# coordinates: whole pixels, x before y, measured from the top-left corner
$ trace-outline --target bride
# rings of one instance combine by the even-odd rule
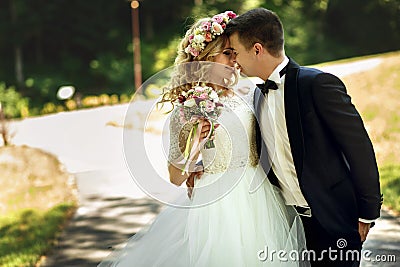
[[[169,171],[171,182],[179,186],[183,183],[193,184],[193,189],[180,200],[183,208],[167,207],[159,214],[151,225],[131,238],[122,250],[113,253],[98,266],[102,266],[259,266],[308,266],[307,262],[298,260],[305,245],[304,233],[300,219],[295,211],[285,205],[278,189],[272,186],[259,164],[255,140],[255,119],[252,108],[253,91],[242,97],[230,87],[235,81],[234,52],[230,47],[229,40],[223,31],[228,21],[236,16],[233,12],[228,11],[209,18],[200,19],[187,31],[178,48],[178,53],[175,63],[177,71],[171,80],[172,88],[164,92],[161,103],[169,102],[174,105],[180,96],[198,85],[210,86],[219,93],[219,100],[222,104],[222,111],[218,119],[218,125],[212,135],[209,133],[210,123],[202,121],[206,126],[198,128],[200,145],[190,162],[195,162],[201,159],[203,168],[202,172],[195,172],[197,165],[190,163],[187,172],[182,172],[185,163],[182,159],[188,137],[193,126],[192,122],[182,123],[180,109],[176,105],[171,113],[170,124]],[[214,148],[206,148],[202,145],[211,137]],[[204,64],[186,65],[190,63],[205,63]]]

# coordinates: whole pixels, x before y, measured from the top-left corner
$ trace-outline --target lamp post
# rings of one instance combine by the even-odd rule
[[[136,93],[140,93],[141,94],[143,92],[139,92],[139,89],[142,84],[142,74],[141,65],[140,44],[139,22],[139,1],[131,1],[131,9],[132,25],[133,37],[132,41],[133,47],[133,59],[134,77],[134,81]]]

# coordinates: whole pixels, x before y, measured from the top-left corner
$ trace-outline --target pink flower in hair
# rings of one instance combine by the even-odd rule
[[[209,31],[211,27],[211,24],[208,20],[207,22],[203,22],[202,25],[202,27],[204,31]]]
[[[224,17],[220,14],[214,16],[213,15],[212,20],[220,24],[224,21]]]
[[[205,35],[205,41],[207,42],[211,42],[212,40],[212,34],[209,32],[208,31]]]
[[[184,51],[186,52],[184,53],[189,53],[195,57],[199,55],[200,51],[199,51],[193,47],[189,45],[190,46],[186,47]]]
[[[216,38],[223,33],[227,23],[232,19],[236,17],[236,14],[231,11],[226,11],[226,12],[218,14],[214,16],[206,21],[201,22],[199,26],[190,31],[187,31],[189,44],[185,49],[185,53],[190,54],[196,57],[204,50],[208,43],[212,42]]]
[[[218,35],[222,33],[223,32],[223,28],[222,27],[219,23],[215,23],[215,21],[212,25],[212,29],[214,33]]]
[[[235,18],[237,15],[232,11],[226,11],[225,14],[231,19]]]
[[[195,57],[199,55],[200,53],[200,51],[199,51],[194,48],[193,47],[190,51],[191,54]]]
[[[190,35],[189,38],[189,42],[191,43],[194,37],[194,35]]]

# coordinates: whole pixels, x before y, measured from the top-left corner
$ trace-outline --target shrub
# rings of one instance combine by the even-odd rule
[[[25,117],[29,116],[29,102],[28,98],[23,97],[20,93],[16,91],[14,87],[6,87],[5,83],[0,83],[0,101],[2,104],[3,111],[6,118],[14,118]]]

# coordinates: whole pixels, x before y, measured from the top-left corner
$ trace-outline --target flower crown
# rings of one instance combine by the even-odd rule
[[[214,16],[210,19],[206,21],[202,22],[200,26],[195,28],[191,34],[190,30],[185,34],[189,36],[189,45],[185,48],[184,52],[190,54],[195,57],[199,55],[205,48],[207,44],[215,39],[215,38],[223,33],[226,26],[229,21],[237,16],[234,12],[230,11],[226,11],[226,12],[218,14]]]

